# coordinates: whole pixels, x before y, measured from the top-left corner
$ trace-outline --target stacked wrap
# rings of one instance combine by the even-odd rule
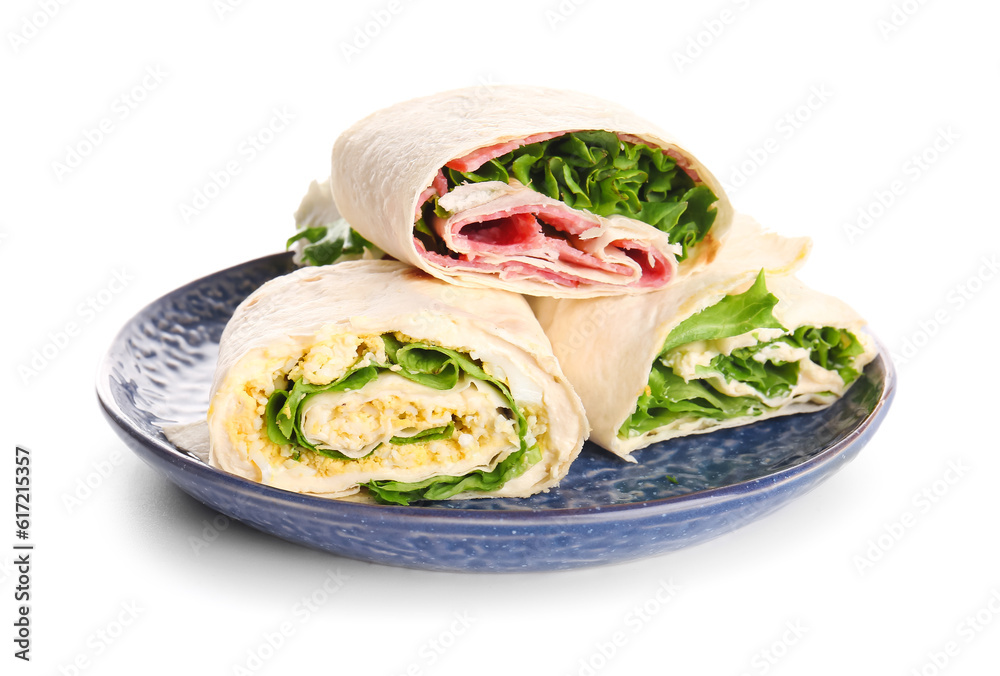
[[[673,278],[712,260],[719,236],[728,228],[733,212],[719,182],[694,156],[663,131],[615,104],[578,93],[531,87],[502,86],[459,90],[397,104],[361,120],[341,135],[334,145],[330,186],[338,210],[360,237],[348,249],[364,239],[395,258],[455,284],[498,288],[530,295],[579,298],[647,292],[668,285]],[[300,235],[314,242],[327,234],[301,223]]]
[[[591,440],[633,463],[632,452],[655,442],[790,414],[823,409],[840,397],[877,353],[873,339],[861,330],[865,321],[841,301],[809,289],[793,276],[808,254],[811,245],[807,238],[787,238],[764,232],[751,218],[738,215],[713,264],[663,290],[643,296],[573,301],[542,299],[534,307],[565,373],[583,401],[592,427]]]
[[[208,415],[211,465],[248,479],[283,489],[332,497],[350,496],[364,486],[380,501],[407,504],[410,500],[529,495],[558,484],[581,449],[587,430],[582,404],[562,375],[546,338],[523,298],[497,290],[452,287],[404,264],[391,261],[357,261],[316,268],[305,268],[267,282],[240,304],[223,333]]]

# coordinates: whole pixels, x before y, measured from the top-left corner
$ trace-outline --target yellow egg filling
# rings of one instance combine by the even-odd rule
[[[245,380],[226,424],[230,439],[261,472],[264,481],[275,472],[292,470],[322,477],[345,475],[375,479],[411,480],[416,475],[464,474],[475,469],[490,469],[520,447],[517,424],[506,398],[491,384],[464,375],[450,390],[437,390],[397,375],[392,367],[356,391],[317,392],[302,402],[300,430],[311,445],[348,455],[349,459],[332,458],[302,447],[274,443],[268,436],[265,421],[267,400],[276,389],[286,390],[294,379],[321,386],[335,382],[351,370],[370,364],[387,364],[386,346],[379,335],[338,334],[325,337],[301,352],[299,357],[272,354],[265,361],[267,369]],[[531,406],[521,409],[527,421],[526,438],[530,446],[545,433],[546,425],[539,407]],[[392,440],[409,437],[453,424],[451,437],[394,444]],[[483,371],[492,372],[484,363]],[[395,334],[400,341],[408,338]]]

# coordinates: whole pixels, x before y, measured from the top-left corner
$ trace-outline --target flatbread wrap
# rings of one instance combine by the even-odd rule
[[[719,182],[694,156],[665,132],[616,104],[574,92],[534,87],[499,86],[457,90],[404,102],[372,114],[338,136],[333,149],[330,190],[337,209],[359,238],[353,241],[360,253],[363,241],[434,276],[460,285],[493,287],[530,295],[580,298],[650,292],[713,259],[719,235],[728,228],[733,212]],[[295,238],[314,243],[329,237],[325,224],[301,223]]]
[[[807,238],[787,238],[765,232],[748,217],[739,216],[713,264],[663,290],[641,296],[579,300],[541,299],[534,307],[567,376],[583,401],[592,427],[591,441],[632,462],[632,452],[658,441],[735,426],[782,415],[823,409],[842,395],[876,354],[875,341],[862,330],[865,321],[842,301],[809,289],[792,274],[806,258],[811,244]]]
[[[330,266],[304,268],[264,284],[239,305],[223,333],[208,414],[210,464],[234,474],[278,488],[340,499],[363,492],[382,503],[407,504],[412,501],[504,496],[523,497],[555,487],[581,449],[588,428],[581,403],[562,374],[546,338],[523,298],[500,290],[456,288],[396,261],[352,261]]]

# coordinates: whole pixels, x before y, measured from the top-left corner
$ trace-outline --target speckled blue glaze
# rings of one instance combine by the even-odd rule
[[[742,427],[660,443],[636,452],[637,464],[626,463],[589,442],[558,489],[529,498],[452,501],[397,507],[334,501],[270,488],[219,471],[169,444],[158,425],[200,419],[205,411],[221,333],[237,304],[264,281],[293,270],[290,254],[281,254],[254,260],[193,282],[151,303],[119,332],[99,370],[97,390],[105,417],[133,451],[190,495],[219,511],[263,531],[300,544],[367,561],[424,569],[490,572],[554,570],[606,564],[656,555],[711,539],[767,515],[817,485],[854,457],[875,432],[893,400],[895,378],[891,363],[880,355],[841,401],[825,411],[774,419]]]

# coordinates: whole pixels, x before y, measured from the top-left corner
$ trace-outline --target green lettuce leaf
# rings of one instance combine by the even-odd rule
[[[740,335],[759,328],[784,329],[772,313],[774,306],[778,303],[778,299],[767,291],[763,269],[761,270],[752,286],[745,293],[727,296],[715,304],[689,317],[681,322],[670,332],[661,351],[662,354],[682,345],[701,340],[712,340]]]
[[[277,419],[279,413],[285,405],[288,397],[288,391],[275,390],[269,398],[265,410],[265,419],[266,431],[269,439],[274,443],[280,445],[289,445],[295,443],[290,435],[286,433],[278,423]]]
[[[845,330],[828,327],[801,327],[792,333],[784,337],[785,341],[794,346],[810,349],[810,360],[827,370],[836,370],[847,384],[852,382],[859,376],[859,372],[852,367],[854,358],[864,353],[864,347],[853,333]]]
[[[403,437],[395,436],[391,437],[390,442],[395,445],[405,445],[424,442],[434,440],[449,439],[454,435],[455,426],[452,422],[447,425],[428,429],[422,431],[415,435],[408,437]]]
[[[714,221],[717,212],[711,207],[719,198],[706,186],[697,184],[662,150],[645,145],[623,142],[613,133],[605,131],[585,131],[568,133],[555,138],[523,146],[488,162],[473,172],[462,172],[448,168],[443,171],[451,189],[461,184],[488,181],[508,182],[511,178],[573,208],[584,209],[600,216],[621,215],[640,220],[667,233],[671,242],[683,246],[679,260],[686,258],[690,249],[704,238]]]
[[[304,403],[312,396],[321,392],[336,392],[357,390],[378,376],[380,369],[373,365],[350,369],[339,379],[326,385],[309,384],[301,380],[295,381],[290,391],[277,390],[269,397],[265,410],[265,425],[268,436],[271,441],[280,445],[292,444],[296,449],[293,458],[298,459],[301,447],[325,456],[338,459],[350,459],[345,455],[336,451],[316,447],[308,441],[301,429],[301,418],[300,411]]]
[[[508,481],[521,475],[529,468],[541,460],[541,452],[537,445],[526,447],[522,440],[522,447],[509,455],[491,471],[477,470],[463,476],[447,476],[435,477],[419,482],[372,481],[365,485],[379,503],[407,505],[412,501],[419,500],[439,500],[446,499],[467,491],[493,491],[499,489]]]
[[[455,385],[463,372],[476,379],[489,383],[501,392],[515,418],[521,447],[512,453],[491,472],[478,470],[462,477],[442,476],[415,483],[405,483],[390,481],[372,481],[364,484],[378,502],[404,504],[417,500],[441,500],[465,491],[494,491],[511,478],[518,476],[541,459],[540,451],[535,447],[529,448],[526,441],[527,423],[506,385],[488,374],[465,354],[450,349],[423,343],[403,343],[387,333],[383,337],[388,358],[403,368],[398,374],[421,384],[438,389],[449,389]]]
[[[295,243],[303,239],[310,243],[303,248],[302,259],[304,264],[317,266],[333,264],[342,260],[350,260],[360,258],[368,251],[373,259],[383,258],[385,253],[350,227],[344,219],[339,219],[330,224],[303,228],[286,241],[286,250]]]
[[[799,363],[757,359],[760,353],[778,342],[809,350],[810,360],[825,369],[837,371],[847,386],[860,375],[853,360],[864,352],[863,346],[854,334],[846,330],[829,327],[802,327],[790,332],[780,325],[771,311],[779,300],[767,291],[763,270],[752,287],[742,294],[731,295],[682,322],[671,331],[651,370],[647,391],[638,398],[636,408],[619,430],[619,437],[636,436],[667,425],[678,419],[703,417],[721,421],[738,417],[759,415],[770,409],[761,399],[787,395],[798,382]],[[785,334],[767,342],[733,350],[729,355],[716,355],[707,367],[700,366],[695,370],[700,377],[688,381],[676,374],[670,364],[671,351],[695,341],[733,337],[761,328],[782,329]],[[740,382],[752,388],[760,395],[733,397],[719,392],[711,383],[712,377],[720,377],[729,382]]]
[[[623,425],[619,432],[619,436],[625,437],[638,435],[659,428],[678,419],[694,417],[704,417],[721,420],[750,415],[758,415],[766,409],[757,398],[749,397],[733,397],[719,392],[706,380],[695,379],[687,381],[675,374],[670,367],[658,360],[654,365],[649,380],[649,391],[639,396],[635,411]]]
[[[449,249],[445,243],[430,224],[434,222],[434,215],[447,219],[448,213],[438,205],[438,198],[435,194],[421,207],[421,216],[414,224],[413,234],[420,242],[425,250],[457,259],[459,255]]]
[[[377,501],[389,504],[407,504],[413,500],[439,500],[465,491],[496,490],[508,480],[521,474],[541,459],[540,451],[534,446],[529,448],[526,441],[527,423],[506,384],[487,374],[480,365],[461,352],[420,342],[404,343],[391,334],[384,334],[382,338],[387,356],[387,364],[369,364],[352,368],[337,380],[326,385],[309,384],[301,380],[292,381],[290,390],[277,390],[269,397],[265,410],[265,428],[269,439],[276,444],[293,446],[293,458],[298,459],[303,449],[334,459],[352,460],[339,452],[314,446],[307,441],[301,427],[301,410],[309,398],[319,393],[357,390],[384,373],[391,372],[435,390],[447,390],[456,386],[463,375],[488,383],[502,393],[517,424],[520,447],[490,472],[478,470],[462,477],[443,476],[412,484],[388,481],[372,481],[365,484]],[[391,437],[390,444],[403,445],[452,438],[456,426],[451,423],[445,426],[424,430],[412,437]]]
[[[761,343],[755,346],[735,349],[728,355],[721,354],[714,357],[709,368],[698,368],[697,372],[707,375],[719,374],[728,382],[737,381],[749,385],[769,399],[787,394],[798,381],[799,369],[799,362],[758,361],[754,356],[771,343]]]

